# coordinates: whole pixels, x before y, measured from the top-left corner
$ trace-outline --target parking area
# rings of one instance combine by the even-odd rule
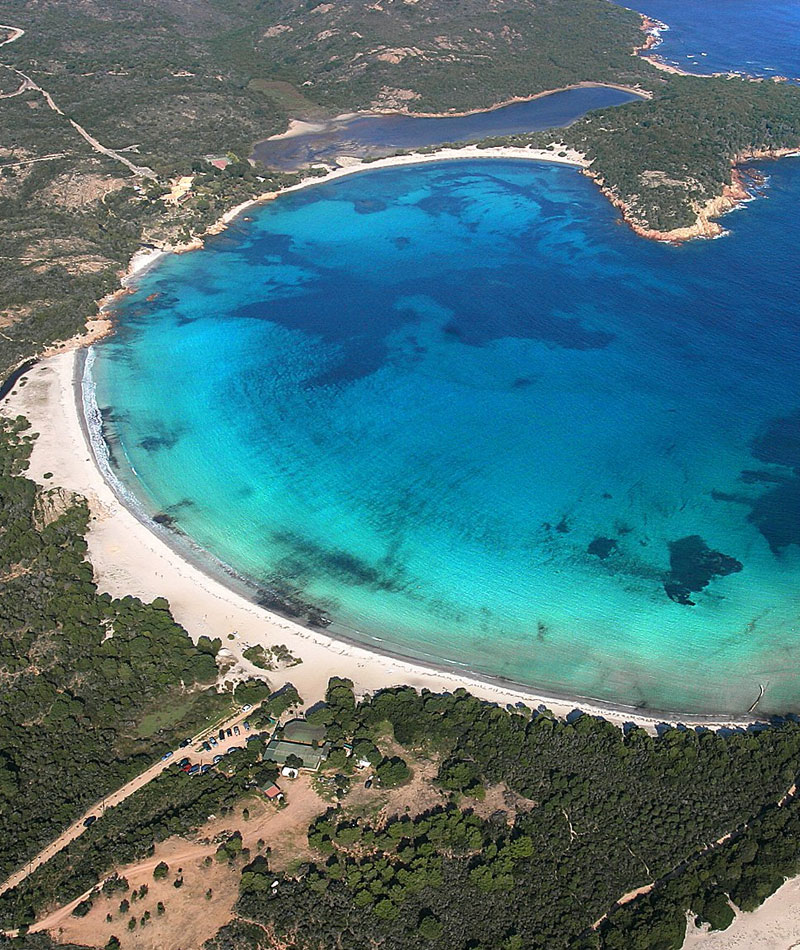
[[[176,751],[169,758],[190,775],[203,774],[220,762],[228,752],[246,748],[247,740],[263,733],[252,728],[249,719],[256,709],[242,709],[238,716]],[[265,734],[264,739],[268,740],[269,736]]]

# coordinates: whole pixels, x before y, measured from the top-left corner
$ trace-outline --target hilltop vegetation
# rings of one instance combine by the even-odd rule
[[[793,85],[720,78],[709,79],[674,76],[654,100],[630,104],[624,108],[593,113],[573,125],[561,135],[565,142],[593,157],[592,173],[600,177],[614,196],[622,199],[630,211],[630,220],[645,228],[668,231],[694,224],[698,209],[721,194],[722,186],[731,184],[732,162],[762,150],[800,148],[800,89]]]
[[[485,108],[514,97],[523,97],[583,81],[637,83],[652,71],[630,52],[643,41],[638,14],[602,0],[512,0],[501,5],[469,0],[451,2],[388,0],[376,3],[363,0],[342,4],[282,0],[270,14],[275,23],[255,42],[256,61],[268,63],[272,75],[303,89],[304,95],[331,110],[403,108],[411,112],[444,112]]]
[[[236,203],[293,181],[293,177],[251,168],[246,159],[254,141],[285,129],[289,115],[316,118],[343,111],[378,108],[423,112],[465,111],[583,81],[624,83],[653,93],[654,98],[587,117],[559,136],[588,154],[609,195],[626,206],[628,219],[643,229],[667,230],[694,224],[698,208],[731,183],[731,159],[744,149],[800,145],[800,91],[796,87],[667,76],[633,53],[643,40],[640,15],[604,0],[516,0],[490,7],[475,0],[356,0],[343,4],[296,0],[195,0],[154,4],[139,0],[85,2],[0,0],[0,21],[25,29],[24,36],[0,48],[1,86],[10,90],[26,76],[46,90],[65,115],[54,112],[35,88],[1,101],[4,134],[0,142],[0,254],[4,267],[4,295],[0,307],[0,375],[56,339],[72,337],[96,311],[95,300],[117,287],[119,274],[142,241],[162,246],[186,241]],[[125,163],[92,149],[68,120],[76,121],[108,148],[156,175],[155,180],[134,178]],[[164,202],[171,178],[194,175],[190,193],[175,203]],[[206,159],[222,156],[235,158],[225,171],[213,168]],[[524,139],[538,143],[552,141],[553,134]]]

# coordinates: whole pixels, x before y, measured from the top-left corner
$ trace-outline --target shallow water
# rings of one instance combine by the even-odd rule
[[[730,237],[676,248],[643,241],[625,228],[592,183],[572,169],[532,162],[485,159],[375,170],[286,195],[209,241],[206,251],[165,259],[122,304],[120,333],[96,349],[94,379],[120,475],[146,507],[274,594],[317,604],[346,634],[396,650],[532,685],[620,702],[700,712],[746,710],[766,683],[763,710],[800,709],[798,597],[800,574],[800,317],[800,274],[794,224],[800,203],[800,161],[771,164],[768,196],[725,218]]]
[[[404,115],[363,115],[348,119],[334,120],[321,129],[286,138],[265,140],[255,146],[254,157],[269,166],[284,170],[293,170],[311,162],[334,161],[339,156],[383,156],[402,150],[449,143],[477,141],[487,137],[513,134],[565,127],[592,110],[619,105],[635,100],[635,95],[608,86],[595,86],[565,90],[538,98],[464,116],[430,118]]]
[[[668,25],[670,29],[662,33],[663,43],[654,51],[666,61],[687,71],[702,73],[730,71],[765,77],[780,75],[795,79],[800,78],[800,4],[795,0],[637,0],[629,6]]]

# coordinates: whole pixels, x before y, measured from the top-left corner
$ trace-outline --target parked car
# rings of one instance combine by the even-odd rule
[[[218,754],[213,757],[213,764],[217,764],[222,760],[223,756],[222,754]]]
[[[180,744],[180,748],[184,748],[191,744],[191,738],[185,738]]]
[[[239,736],[240,734],[240,729],[238,725],[233,727],[233,731],[234,735]]]
[[[200,774],[204,774],[214,767],[210,764],[205,764],[201,766],[200,770]]]
[[[190,759],[187,757],[185,757],[179,761],[178,764],[180,768],[182,768],[189,763],[190,763]]]
[[[182,768],[181,770],[185,772],[189,772],[190,771],[192,767],[192,763],[191,762],[187,762]]]
[[[219,740],[223,740],[225,737],[225,730],[224,728],[220,728],[218,735]]]
[[[168,759],[173,755],[173,751],[169,751],[162,755],[162,761]]]
[[[196,765],[192,765],[188,772],[189,775],[194,775],[198,773],[201,769],[201,766],[198,764],[194,764]]]
[[[252,704],[247,704],[243,705],[242,710],[243,712],[247,712],[252,708]]]
[[[204,751],[209,751],[211,750],[211,746],[207,740],[202,743],[202,747]]]
[[[97,820],[97,816],[90,816],[85,819],[83,823],[84,827],[88,828]]]
[[[242,723],[246,731],[250,731],[251,727],[249,722],[250,721],[246,720]]]
[[[227,750],[227,754],[229,754],[236,751],[240,751],[242,747],[236,746],[232,746]]]
[[[210,737],[208,741],[210,742],[211,746],[216,746],[219,744],[218,743],[215,737]]]
[[[373,783],[373,779],[372,778],[368,778],[365,783],[365,787],[366,789],[370,789],[371,788]]]
[[[247,737],[245,741],[248,743],[257,739],[259,737],[255,735],[251,735]]]
[[[232,730],[233,729],[229,728],[225,731],[225,735],[228,739],[232,737]]]

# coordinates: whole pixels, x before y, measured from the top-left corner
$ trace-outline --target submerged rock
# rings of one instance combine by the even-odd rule
[[[619,544],[615,539],[599,536],[590,541],[587,549],[588,553],[596,556],[601,559],[605,559],[617,550]]]

